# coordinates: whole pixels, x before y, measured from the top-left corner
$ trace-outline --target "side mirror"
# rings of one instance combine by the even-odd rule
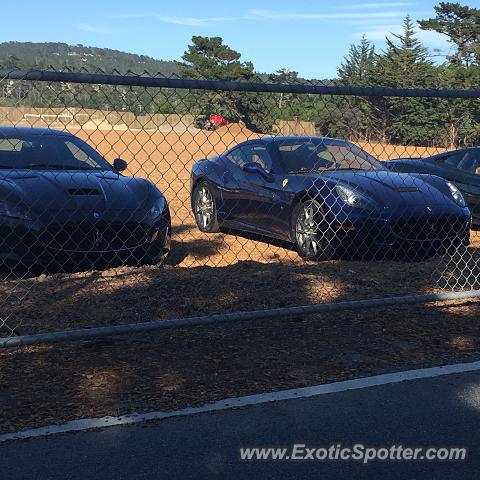
[[[121,172],[127,169],[128,163],[124,160],[120,158],[116,158],[113,163],[113,167],[116,172]]]
[[[264,169],[263,169],[261,165],[255,162],[250,162],[252,163],[247,163],[243,166],[243,170],[248,173],[255,173],[262,174],[262,175],[266,173]]]
[[[258,163],[254,162],[249,162],[251,163],[246,163],[243,167],[243,171],[244,171],[248,173],[255,173],[260,175],[270,182],[273,181],[273,176],[269,173]]]

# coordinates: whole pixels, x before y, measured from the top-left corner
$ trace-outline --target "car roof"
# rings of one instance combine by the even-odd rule
[[[476,146],[477,147],[467,147],[455,150],[451,150],[433,155],[429,157],[423,157],[426,158],[436,158],[447,154],[460,153],[467,152],[471,150],[479,150],[480,148],[480,147]]]
[[[58,130],[47,128],[40,128],[32,127],[24,126],[26,127],[10,126],[0,126],[0,136],[20,135],[25,136],[57,135],[62,136],[71,136],[72,134],[66,131]]]
[[[255,138],[244,141],[235,145],[228,150],[229,151],[242,146],[246,145],[259,144],[263,143],[266,144],[270,144],[276,142],[301,141],[321,140],[338,141],[349,143],[348,140],[334,138],[330,137],[310,136],[267,136],[265,137]]]

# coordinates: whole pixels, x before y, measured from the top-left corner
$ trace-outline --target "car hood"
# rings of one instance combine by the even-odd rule
[[[380,205],[386,207],[401,207],[407,205],[430,205],[452,203],[456,205],[444,179],[432,175],[400,173],[383,170],[373,170],[371,171],[341,171],[323,172],[322,176],[327,178],[331,181],[348,185],[367,195]]]
[[[146,208],[152,201],[153,186],[147,180],[123,176],[114,172],[104,171],[97,172],[89,171],[54,171],[10,170],[4,172],[0,170],[0,201],[5,200],[39,215],[47,211],[67,211],[71,212],[113,209],[128,209],[129,211]]]

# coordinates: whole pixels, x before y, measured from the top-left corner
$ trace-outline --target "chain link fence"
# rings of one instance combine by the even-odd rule
[[[480,288],[479,250],[480,246],[480,148],[474,148],[480,141],[479,92],[347,87],[314,83],[278,84],[172,79],[151,76],[3,71],[0,84],[0,336],[5,337],[177,318],[395,296],[427,295],[433,292],[469,292]]]

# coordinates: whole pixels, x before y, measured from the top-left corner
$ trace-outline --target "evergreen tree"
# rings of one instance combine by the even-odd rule
[[[435,18],[419,21],[420,28],[437,32],[446,35],[455,46],[455,53],[446,57],[448,63],[440,67],[442,87],[458,89],[480,89],[480,9],[449,2],[441,2],[438,6],[434,7],[436,14]],[[480,142],[480,100],[471,100],[451,99],[442,101],[442,110],[446,118],[447,126],[445,137],[450,147],[473,144]]]
[[[367,40],[365,36],[362,36],[360,43],[358,45],[352,44],[350,47],[349,53],[338,69],[338,76],[342,84],[356,86],[366,86],[369,82],[369,77],[375,63],[375,47]]]
[[[420,29],[435,31],[447,35],[450,41],[456,45],[456,51],[454,55],[447,57],[450,62],[468,66],[474,63],[480,64],[480,9],[449,2],[442,2],[434,8],[437,17],[426,20],[419,20]]]
[[[212,37],[192,36],[192,43],[182,57],[184,63],[179,64],[180,69],[184,77],[200,79],[198,78],[225,80],[251,80],[254,76],[254,70],[252,62],[240,62],[241,54],[224,44],[221,37]]]
[[[241,81],[258,81],[252,62],[241,62],[239,53],[224,44],[221,37],[212,37],[192,36],[192,43],[182,57],[184,63],[178,65],[184,77],[198,79],[207,79]],[[220,114],[234,121],[243,121],[248,127],[258,131],[265,132],[270,131],[273,123],[271,116],[262,101],[262,97],[257,94],[225,91],[205,92],[193,93],[189,98],[191,110],[194,114],[201,115]]]
[[[433,143],[444,127],[438,100],[421,98],[382,97],[370,100],[375,114],[376,129],[383,141],[398,143],[402,142],[428,145]],[[428,57],[428,51],[416,37],[414,25],[411,19],[408,15],[403,22],[403,34],[393,34],[394,40],[387,38],[387,49],[384,54],[378,56],[374,67],[371,72],[371,85],[380,86],[406,88],[438,87],[438,72]]]
[[[337,97],[332,100],[331,110],[336,109],[335,116],[332,112],[332,118],[336,118],[336,122],[341,124],[340,131],[346,130],[350,127],[351,133],[350,138],[357,141],[370,139],[372,134],[372,115],[370,103],[365,97]],[[369,86],[371,73],[375,65],[376,58],[374,46],[363,35],[359,44],[352,44],[347,55],[338,70],[338,75],[341,85],[356,86]],[[339,126],[335,127],[331,126],[330,129],[337,130]]]
[[[268,76],[268,80],[275,83],[282,83],[293,84],[298,82],[298,72],[289,70],[288,68],[284,68],[277,70],[276,74],[271,74]],[[293,99],[297,97],[293,94],[281,93],[276,95],[277,100],[276,105],[280,112],[280,114],[286,105],[291,104]]]

